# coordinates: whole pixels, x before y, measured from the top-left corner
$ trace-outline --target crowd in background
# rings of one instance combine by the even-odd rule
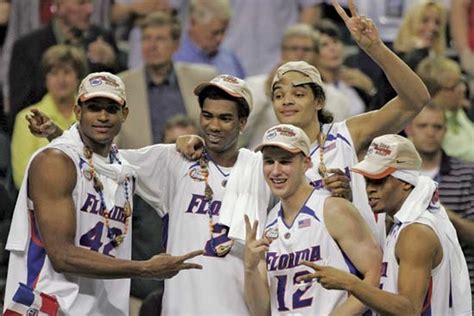
[[[0,251],[0,298],[6,272],[7,254],[3,250],[17,192],[32,154],[48,142],[30,134],[25,117],[33,107],[45,113],[65,130],[74,122],[73,107],[78,84],[91,71],[108,71],[118,74],[124,81],[131,113],[117,140],[119,148],[138,148],[160,142],[173,143],[179,135],[198,133],[199,108],[193,88],[219,74],[230,74],[246,80],[253,97],[253,110],[242,138],[242,146],[252,148],[259,143],[265,130],[278,123],[271,104],[269,89],[276,68],[284,62],[303,60],[316,66],[322,75],[326,97],[326,109],[333,113],[336,121],[377,109],[397,95],[380,69],[353,41],[328,0],[9,0],[0,0]],[[474,35],[474,1],[465,0],[411,1],[355,0],[361,14],[372,18],[386,44],[421,76],[431,95],[431,103],[406,129],[406,135],[412,139],[423,160],[423,172],[439,182],[441,200],[452,212],[451,217],[464,244],[472,281],[474,277],[473,239],[463,230],[468,221],[474,220]],[[146,259],[161,251],[161,220],[153,209],[136,197],[133,224],[133,259]],[[163,283],[156,281],[133,280],[131,295],[139,301],[146,300],[141,310],[154,309]]]

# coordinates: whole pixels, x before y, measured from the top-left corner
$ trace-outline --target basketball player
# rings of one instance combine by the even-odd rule
[[[327,289],[346,290],[380,314],[399,315],[472,315],[470,282],[466,262],[459,244],[455,230],[450,221],[444,208],[439,202],[436,183],[428,177],[419,175],[421,160],[412,142],[398,135],[385,135],[374,139],[364,160],[355,166],[352,170],[365,176],[367,184],[367,192],[372,209],[377,213],[384,212],[393,217],[395,221],[387,238],[384,253],[380,288],[366,284],[349,274],[333,267],[325,267],[309,262],[303,263],[316,271],[299,279],[308,281],[316,278],[321,285]]]
[[[114,75],[105,72],[90,74],[81,83],[74,109],[78,123],[56,140],[33,156],[23,181],[15,209],[6,249],[11,252],[7,277],[5,307],[7,311],[23,314],[53,313],[58,308],[64,315],[128,315],[128,300],[130,288],[130,277],[156,278],[163,279],[176,275],[180,270],[202,268],[199,264],[184,262],[198,255],[203,251],[196,251],[177,257],[162,254],[145,261],[131,261],[131,235],[132,195],[134,191],[135,170],[118,152],[112,144],[128,114],[123,81]],[[45,302],[50,302],[49,309],[45,311]],[[36,301],[35,296],[42,299],[43,304]]]
[[[235,243],[228,237],[229,227],[219,224],[221,206],[229,177],[235,170],[237,161],[244,151],[255,154],[245,149],[238,150],[238,140],[240,132],[244,127],[251,109],[252,101],[250,92],[244,81],[229,75],[220,75],[209,82],[199,85],[195,90],[201,108],[200,125],[206,145],[206,151],[199,161],[190,161],[182,157],[176,150],[174,145],[157,144],[137,150],[121,151],[122,155],[131,163],[140,166],[138,173],[143,190],[162,200],[161,214],[167,224],[167,235],[166,250],[171,253],[179,253],[195,247],[204,249],[206,254],[194,260],[206,268],[198,273],[182,273],[169,283],[166,279],[162,308],[162,315],[249,315],[244,299],[243,244]],[[265,187],[264,179],[261,186]]]
[[[335,266],[348,272],[357,273],[362,279],[362,283],[374,286],[378,284],[382,255],[381,251],[369,229],[357,210],[346,199],[331,197],[328,193],[314,189],[305,178],[305,173],[311,166],[309,137],[299,128],[288,124],[281,124],[267,130],[263,138],[263,143],[256,148],[263,152],[263,171],[265,179],[271,190],[280,200],[268,217],[263,239],[256,241],[256,223],[251,227],[248,218],[246,218],[247,235],[245,257],[245,289],[246,299],[253,315],[277,315],[281,314],[316,315],[354,315],[363,313],[365,307],[353,297],[349,297],[345,291],[327,291],[316,283],[297,283],[296,278],[309,272],[305,266],[299,265],[301,261],[317,262],[321,264]]]
[[[376,225],[365,191],[364,179],[359,175],[350,173],[350,169],[363,156],[371,140],[376,136],[388,133],[398,133],[414,118],[429,100],[430,96],[423,82],[405,63],[383,44],[372,21],[358,15],[353,1],[349,1],[352,18],[348,16],[335,0],[333,4],[360,47],[382,68],[398,95],[379,110],[362,114],[348,119],[342,122],[331,123],[332,118],[324,109],[325,96],[319,71],[313,66],[305,62],[289,62],[279,67],[272,82],[272,97],[273,105],[278,121],[285,124],[292,124],[304,130],[312,144],[310,153],[314,166],[305,174],[315,189],[327,188],[334,196],[343,197],[353,202],[376,236],[378,241],[383,244],[385,233],[384,220],[379,220]],[[194,149],[198,140],[188,142],[183,139],[177,142],[181,151],[189,157],[198,156]]]

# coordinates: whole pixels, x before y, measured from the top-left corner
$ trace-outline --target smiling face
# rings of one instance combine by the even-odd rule
[[[128,108],[122,106],[116,102],[110,99],[101,97],[97,97],[83,102],[80,106],[76,105],[74,110],[80,127],[81,135],[85,144],[89,145],[93,151],[99,153],[112,143],[113,139],[120,131],[122,123],[125,121],[128,114]]]
[[[238,103],[235,101],[223,99],[216,99],[206,98],[203,103],[200,116],[200,124],[207,148],[210,152],[219,153],[224,153],[230,151],[237,151],[238,146],[237,145],[240,132],[245,126],[246,122],[246,118],[239,118],[238,111]]]
[[[388,176],[381,179],[370,179],[366,177],[366,189],[369,200],[369,204],[374,213],[386,213],[392,216],[400,209],[411,190],[412,186],[392,176]]]
[[[306,131],[308,127],[315,124],[319,124],[317,116],[317,111],[323,108],[323,103],[316,99],[311,88],[308,84],[296,86],[292,83],[307,77],[303,74],[295,71],[290,71],[283,75],[281,80],[276,83],[274,87],[272,96],[273,106],[276,115],[279,122],[283,124],[292,124]]]
[[[289,200],[300,189],[302,185],[307,184],[305,173],[307,169],[311,167],[311,159],[300,153],[291,153],[279,147],[273,146],[267,146],[262,149],[263,157],[263,170],[265,179],[273,194],[282,200]]]
[[[415,35],[417,36],[424,45],[424,47],[432,47],[435,41],[439,38],[440,34],[441,20],[441,13],[439,9],[433,5],[428,5],[422,12],[420,18],[415,29],[416,29]]]

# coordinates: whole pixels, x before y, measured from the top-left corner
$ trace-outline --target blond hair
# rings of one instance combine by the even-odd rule
[[[443,88],[442,84],[446,74],[451,73],[461,74],[461,69],[458,63],[446,57],[438,56],[434,57],[429,57],[422,60],[419,64],[416,70],[417,73],[420,77],[427,87],[429,92],[433,96]]]
[[[287,28],[282,37],[281,46],[283,48],[288,40],[289,39],[295,37],[306,37],[311,39],[313,43],[313,47],[316,52],[319,46],[320,35],[319,37],[319,32],[315,30],[312,26],[303,23],[299,23],[291,26]]]
[[[416,48],[414,43],[417,37],[415,33],[421,23],[424,14],[427,9],[431,7],[437,10],[440,16],[440,25],[438,33],[433,43],[431,50],[437,55],[444,55],[446,48],[446,34],[447,12],[446,8],[441,4],[435,1],[427,0],[412,6],[405,15],[403,19],[398,33],[394,43],[394,49],[399,52],[408,52]]]

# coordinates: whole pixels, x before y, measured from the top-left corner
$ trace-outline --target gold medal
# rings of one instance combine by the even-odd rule
[[[129,201],[127,200],[124,205],[123,210],[124,208],[124,213],[125,217],[130,217],[132,214],[132,209]]]

